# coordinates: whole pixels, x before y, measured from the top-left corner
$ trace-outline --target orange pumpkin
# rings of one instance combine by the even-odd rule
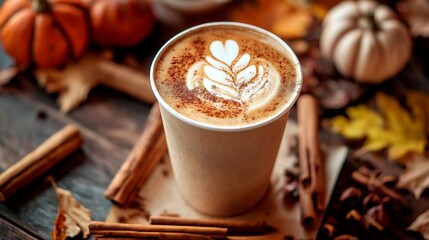
[[[64,65],[71,58],[77,58],[83,54],[89,42],[89,35],[88,20],[83,3],[79,0],[6,0],[0,11],[0,35],[3,47],[17,62],[25,66],[34,65],[41,67],[56,67]]]
[[[100,45],[112,47],[130,47],[137,44],[150,34],[153,28],[155,21],[154,15],[148,2],[144,0],[97,0],[92,3],[90,10],[90,15],[92,27],[93,40]]]

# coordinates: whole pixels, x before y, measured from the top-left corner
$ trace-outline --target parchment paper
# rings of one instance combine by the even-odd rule
[[[243,214],[231,217],[231,219],[256,220],[262,220],[266,222],[271,226],[275,227],[279,232],[293,236],[298,239],[314,239],[320,224],[320,216],[313,228],[309,230],[304,229],[300,222],[300,212],[298,202],[294,204],[285,204],[283,197],[282,186],[284,183],[284,170],[292,165],[296,156],[290,152],[288,144],[291,144],[293,137],[298,134],[298,127],[296,122],[289,121],[287,125],[281,146],[273,172],[271,180],[271,188],[263,200],[255,207],[249,211]],[[111,222],[143,223],[147,223],[149,215],[176,214],[181,217],[202,218],[212,218],[211,216],[205,215],[198,212],[191,208],[181,197],[176,186],[170,164],[168,154],[166,154],[162,163],[159,164],[150,178],[145,185],[140,191],[136,203],[130,208],[125,208],[117,206],[113,206],[107,217],[106,221]],[[325,204],[328,204],[329,198],[334,187],[336,180],[347,154],[347,149],[343,146],[325,146],[322,142],[322,147],[326,155],[325,166],[326,187],[327,191]]]

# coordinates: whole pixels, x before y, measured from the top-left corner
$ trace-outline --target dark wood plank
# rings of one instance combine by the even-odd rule
[[[12,223],[7,220],[0,217],[0,240],[24,240],[22,239],[29,240],[36,240],[41,239],[36,236],[35,236],[26,230],[21,228],[15,224]]]
[[[0,170],[5,169],[32,150],[52,134],[67,123],[74,123],[79,126],[85,140],[82,150],[72,155],[63,163],[48,173],[58,179],[58,185],[72,191],[78,200],[93,211],[93,220],[104,220],[112,204],[102,194],[143,128],[146,117],[150,107],[131,98],[126,97],[118,93],[101,88],[92,93],[87,102],[68,116],[58,112],[54,95],[49,95],[37,87],[35,83],[28,79],[21,79],[10,86],[0,89]],[[0,213],[44,239],[50,239],[50,234],[56,214],[56,197],[49,183],[41,177],[19,192],[4,204],[0,204]],[[40,119],[36,117],[38,111],[46,111],[47,119]]]

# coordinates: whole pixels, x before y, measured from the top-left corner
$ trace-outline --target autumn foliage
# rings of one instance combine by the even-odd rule
[[[407,105],[411,112],[403,108],[397,99],[383,93],[376,93],[375,100],[378,111],[373,110],[366,105],[361,105],[353,107],[349,107],[346,111],[347,117],[339,115],[332,120],[332,125],[334,130],[349,139],[365,139],[363,149],[370,151],[378,151],[384,149],[388,149],[388,159],[399,160],[409,153],[414,153],[423,154],[427,143],[429,120],[429,96],[416,91],[411,91],[406,95]]]

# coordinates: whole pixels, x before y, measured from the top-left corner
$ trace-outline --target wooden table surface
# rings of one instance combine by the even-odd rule
[[[75,153],[58,166],[20,191],[5,203],[0,205],[0,239],[49,239],[57,209],[55,193],[46,178],[47,175],[53,175],[59,186],[72,191],[78,200],[93,211],[93,220],[104,220],[112,204],[104,196],[103,192],[107,186],[136,140],[144,125],[150,106],[131,98],[111,90],[103,88],[98,88],[91,92],[88,101],[78,109],[66,115],[59,112],[53,95],[48,95],[31,80],[26,78],[22,78],[11,85],[0,89],[0,170],[2,171],[31,151],[51,135],[66,124],[71,123],[78,125],[85,141],[81,150]],[[47,115],[45,119],[40,119],[36,116],[42,111]]]

